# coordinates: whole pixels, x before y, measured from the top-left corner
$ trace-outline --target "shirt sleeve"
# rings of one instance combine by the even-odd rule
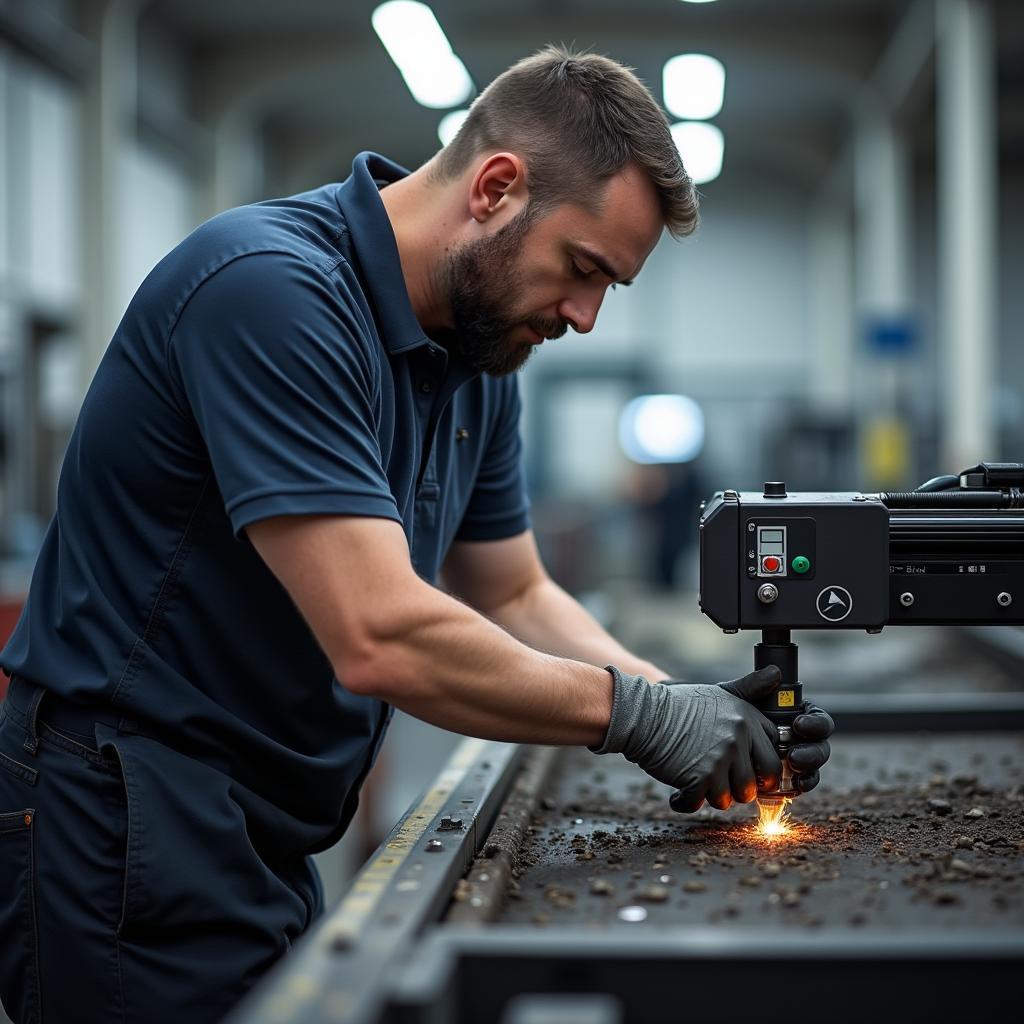
[[[520,430],[521,402],[518,380],[514,375],[501,379],[497,409],[489,440],[464,517],[456,534],[456,540],[473,541],[498,540],[524,532],[530,527],[529,508],[523,469],[523,449]]]
[[[183,310],[169,338],[167,354],[171,381],[192,413],[206,447],[235,535],[253,521],[283,514],[337,514],[401,519],[383,467],[375,416],[380,381],[378,342],[361,330],[359,320],[336,281],[300,258],[280,252],[244,255],[221,268],[198,287]]]

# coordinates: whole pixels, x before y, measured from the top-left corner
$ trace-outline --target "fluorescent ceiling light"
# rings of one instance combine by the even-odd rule
[[[436,109],[456,106],[468,99],[473,90],[473,83],[463,63],[453,51],[431,8],[415,0],[390,0],[375,8],[371,18],[373,27],[400,72],[414,98],[422,105]]]
[[[641,464],[689,462],[699,455],[703,447],[705,432],[704,415],[700,406],[692,399],[683,395],[660,394],[637,397],[628,403],[620,416],[619,437],[623,452],[632,460]]]
[[[689,120],[702,120],[714,117],[722,110],[725,82],[725,69],[721,62],[713,57],[703,54],[692,53],[672,57],[665,64],[663,70],[663,95],[666,108],[676,117]]]
[[[724,135],[715,125],[699,121],[679,122],[671,126],[671,134],[682,159],[685,168],[695,184],[702,184],[717,178],[721,172],[724,153]]]
[[[457,109],[443,116],[438,126],[438,136],[443,146],[447,146],[455,137],[470,112],[466,109]]]
[[[700,3],[706,3],[715,2],[715,0],[682,0],[682,2],[695,3],[695,4]]]

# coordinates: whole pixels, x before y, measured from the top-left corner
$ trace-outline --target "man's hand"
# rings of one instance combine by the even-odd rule
[[[790,748],[789,760],[795,788],[802,793],[810,792],[820,782],[819,770],[826,762],[830,755],[829,737],[834,730],[833,720],[823,709],[808,701],[806,705],[806,711],[794,720],[792,728],[796,742]],[[738,680],[717,684],[739,698],[758,700],[772,691],[772,686],[766,691],[758,691],[758,696],[748,698],[748,681],[759,673],[753,673]],[[666,679],[661,684],[671,686],[694,684],[683,681]]]
[[[706,800],[717,809],[728,809],[734,801],[748,803],[756,797],[758,776],[769,788],[775,786],[782,768],[776,749],[778,734],[775,726],[750,703],[768,696],[778,685],[781,673],[773,665],[734,681],[716,685],[653,685],[642,677],[625,675],[609,665],[614,681],[613,709],[609,729],[601,746],[593,749],[597,753],[620,752],[658,780],[678,789],[669,800],[674,811],[695,812]],[[801,751],[800,770],[814,774],[828,756],[825,734],[817,741],[824,724],[815,712],[800,717],[810,719],[812,743],[796,745],[793,751]],[[801,724],[801,736],[808,735]]]
[[[807,711],[795,719],[792,726],[795,742],[789,753],[789,762],[794,774],[793,783],[800,792],[808,792],[817,786],[819,781],[819,770],[830,757],[830,746],[828,738],[834,730],[833,720],[824,710],[810,702],[806,702]]]

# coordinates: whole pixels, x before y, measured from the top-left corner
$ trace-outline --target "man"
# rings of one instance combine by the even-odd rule
[[[607,59],[550,48],[510,68],[477,101],[456,141],[411,175],[375,154],[360,154],[344,184],[225,213],[199,228],[155,268],[134,297],[88,392],[63,467],[57,502],[22,618],[0,661],[12,678],[0,740],[3,1003],[17,1020],[216,1021],[285,950],[320,910],[320,887],[309,855],[332,844],[347,826],[393,707],[454,731],[507,741],[588,745],[598,752],[620,751],[676,790],[672,805],[683,811],[753,799],[757,779],[778,773],[774,728],[748,703],[777,685],[773,669],[724,686],[659,686],[667,674],[624,649],[544,574],[529,527],[521,477],[516,370],[543,340],[592,329],[607,287],[631,283],[666,227],[681,236],[696,226],[696,198],[655,101],[630,71]],[[804,789],[815,785],[832,723],[820,712],[798,720],[807,740],[792,755]]]

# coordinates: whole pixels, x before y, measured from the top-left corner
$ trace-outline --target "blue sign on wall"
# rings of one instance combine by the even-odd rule
[[[887,317],[873,317],[867,320],[865,326],[865,334],[868,347],[871,351],[879,355],[906,356],[916,349],[919,333],[917,320],[914,316],[907,314]]]

